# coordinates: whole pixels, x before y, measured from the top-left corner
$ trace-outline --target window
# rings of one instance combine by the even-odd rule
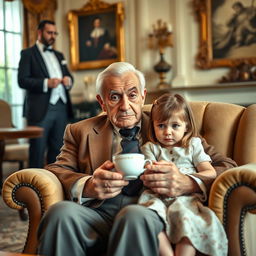
[[[0,47],[1,51],[0,56],[0,98],[6,101],[10,104],[12,108],[13,122],[15,126],[21,128],[23,125],[22,112],[23,98],[23,94],[22,90],[18,87],[17,78],[17,73],[18,65],[20,57],[20,52],[22,48],[22,5],[21,0],[8,1],[0,0]]]

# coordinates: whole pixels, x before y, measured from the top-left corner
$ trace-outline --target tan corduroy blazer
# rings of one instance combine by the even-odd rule
[[[113,128],[106,114],[84,120],[67,126],[64,137],[64,144],[58,157],[56,162],[47,166],[46,169],[52,172],[56,175],[63,185],[66,197],[69,199],[71,198],[70,192],[72,187],[77,180],[87,175],[92,175],[93,171],[106,161],[112,159],[111,152],[113,136]],[[222,172],[226,169],[236,166],[235,162],[228,158],[223,156],[215,151],[213,147],[208,145],[204,139],[203,144],[206,152],[211,156],[213,165],[218,173]],[[148,113],[143,113],[142,118],[142,129],[141,127],[142,142],[144,143],[148,140],[147,136],[147,132],[149,121]],[[212,179],[206,178],[198,174],[194,174],[203,181],[208,189],[213,181]]]

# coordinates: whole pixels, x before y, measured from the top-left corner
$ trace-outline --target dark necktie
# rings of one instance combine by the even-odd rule
[[[130,129],[126,128],[122,128],[119,132],[122,137],[121,144],[122,150],[121,154],[128,153],[140,153],[139,142],[136,136],[140,128],[136,126],[136,127]],[[138,178],[139,179],[129,181],[129,184],[122,189],[122,193],[129,196],[134,196],[138,195],[138,194],[141,189],[143,185],[142,181]]]
[[[47,51],[53,52],[53,49],[46,46],[44,46],[43,50],[44,52]]]
[[[136,126],[130,129],[126,128],[119,129],[121,130],[119,132],[122,137],[121,144],[122,150],[121,154],[128,153],[140,153],[139,142],[136,136],[139,130],[139,127]]]

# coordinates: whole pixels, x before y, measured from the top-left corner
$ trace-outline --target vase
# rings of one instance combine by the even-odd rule
[[[157,84],[157,88],[160,89],[165,89],[170,87],[171,86],[170,84],[166,82],[166,73],[170,71],[171,69],[171,65],[170,65],[166,62],[164,58],[164,54],[162,53],[160,53],[160,61],[154,66],[154,70],[158,73],[159,73],[160,82]]]

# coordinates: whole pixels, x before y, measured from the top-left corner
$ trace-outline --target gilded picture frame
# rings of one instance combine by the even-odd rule
[[[112,4],[97,0],[90,0],[83,8],[76,10],[71,10],[68,14],[68,19],[70,36],[71,66],[71,70],[96,69],[105,67],[114,62],[119,61],[124,61],[124,27],[123,29],[124,12],[123,3],[120,2]]]
[[[196,59],[196,67],[203,69],[207,69],[221,67],[235,67],[242,63],[256,65],[256,3],[253,5],[251,0],[232,1],[226,0],[194,0],[193,3],[196,15],[200,24],[199,41],[199,50]]]

